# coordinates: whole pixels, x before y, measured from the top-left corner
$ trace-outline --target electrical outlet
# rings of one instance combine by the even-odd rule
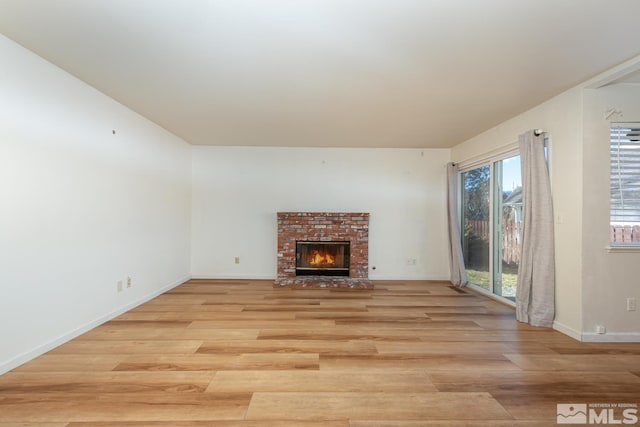
[[[240,257],[235,257],[234,259],[234,263],[237,264],[241,263],[240,262]]]
[[[122,292],[123,290],[123,282],[122,280],[118,280],[117,283],[117,290],[118,292]]]
[[[605,334],[606,332],[606,328],[602,325],[597,325],[596,328],[596,333],[601,334]]]
[[[132,286],[132,281],[131,277],[128,276],[127,279],[127,288],[131,288]]]
[[[637,303],[636,298],[632,297],[628,298],[627,299],[627,311],[636,311],[637,307]]]
[[[415,266],[417,262],[417,260],[416,259],[408,258],[406,264],[408,266]]]

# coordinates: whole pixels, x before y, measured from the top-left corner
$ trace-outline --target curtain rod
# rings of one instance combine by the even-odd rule
[[[473,166],[484,162],[489,159],[493,157],[502,155],[518,149],[518,142],[512,142],[512,143],[501,146],[489,151],[489,152],[476,155],[461,161],[453,162],[455,166],[456,164],[460,167],[468,168]],[[533,129],[534,135],[539,136],[545,134],[544,139],[546,140],[549,138],[546,134],[547,132],[542,129]]]

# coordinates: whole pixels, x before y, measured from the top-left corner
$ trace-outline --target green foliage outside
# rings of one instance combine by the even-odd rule
[[[490,182],[489,178],[490,170],[488,166],[485,166],[474,169],[463,174],[463,184],[464,188],[463,195],[463,211],[465,216],[465,220],[489,220],[489,186]]]
[[[468,281],[487,290],[490,290],[490,276],[488,271],[470,269],[466,269]],[[517,281],[517,273],[502,273],[502,296],[515,296]]]

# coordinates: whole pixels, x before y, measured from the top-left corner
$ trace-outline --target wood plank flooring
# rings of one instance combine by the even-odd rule
[[[640,403],[640,344],[583,344],[554,331],[516,323],[513,309],[468,291],[453,289],[445,282],[376,282],[376,290],[306,290],[274,289],[269,281],[192,280],[0,377],[0,426],[61,427],[323,427],[514,426],[556,426],[556,403]]]

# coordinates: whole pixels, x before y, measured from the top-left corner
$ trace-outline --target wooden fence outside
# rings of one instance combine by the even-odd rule
[[[640,225],[630,226],[632,225],[610,225],[610,241],[613,243],[629,243],[640,242]]]
[[[511,219],[503,222],[503,231],[502,236],[503,246],[502,257],[504,262],[508,264],[519,264],[520,260],[520,235],[522,222]]]
[[[519,246],[520,238],[521,222],[513,219],[503,220],[502,247],[502,258],[504,263],[511,264],[518,264],[520,260],[520,250]],[[476,237],[487,242],[489,241],[490,226],[488,221],[477,220],[473,221],[466,221],[465,228]]]
[[[520,252],[519,248],[521,223],[512,219],[503,221],[503,234],[502,238],[503,250],[503,261],[508,264],[519,263],[520,259]],[[610,225],[610,241],[613,243],[640,243],[640,225]],[[466,221],[465,228],[477,238],[488,242],[490,230],[489,221],[484,221],[479,220],[475,221]]]

